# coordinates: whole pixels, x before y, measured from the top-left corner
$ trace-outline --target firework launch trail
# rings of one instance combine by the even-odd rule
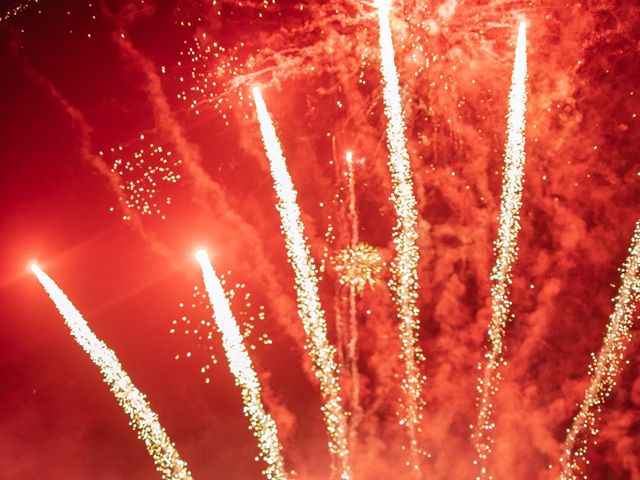
[[[580,466],[587,461],[586,455],[590,440],[599,432],[596,423],[598,413],[616,384],[616,378],[620,372],[625,351],[631,339],[634,316],[640,296],[640,222],[637,222],[628,256],[622,268],[621,284],[614,302],[614,310],[610,317],[603,343],[590,368],[591,380],[564,442],[560,462],[560,480],[571,480],[584,477]]]
[[[419,319],[417,302],[418,294],[418,278],[417,271],[419,256],[417,241],[417,204],[413,189],[413,181],[405,131],[404,115],[402,107],[397,69],[395,65],[393,42],[389,16],[391,8],[391,0],[377,0],[376,4],[378,11],[380,38],[379,37],[384,102],[387,121],[387,144],[389,151],[388,165],[390,169],[393,189],[391,196],[397,218],[393,234],[393,242],[395,249],[395,256],[391,266],[392,278],[389,283],[400,322],[401,358],[403,359],[405,372],[402,381],[402,388],[404,395],[404,410],[401,422],[406,426],[409,435],[412,466],[419,475],[419,450],[417,442],[417,435],[421,430],[420,426],[423,416],[424,402],[421,397],[424,380],[420,367],[422,356],[418,344]]]
[[[302,321],[310,354],[315,368],[315,375],[319,382],[324,403],[323,413],[329,438],[329,449],[335,459],[335,466],[342,480],[351,479],[346,417],[342,404],[339,380],[339,368],[336,362],[336,351],[327,338],[327,324],[318,293],[318,275],[305,237],[296,191],[289,173],[279,140],[266,105],[258,88],[254,88],[253,93],[264,146],[269,162],[278,201],[277,208],[280,215],[288,255],[294,270],[299,315]]]
[[[52,300],[67,324],[73,337],[99,368],[105,381],[121,407],[131,419],[130,424],[145,445],[163,479],[174,480],[191,480],[192,477],[187,465],[180,457],[173,443],[162,426],[156,414],[151,408],[144,394],[138,390],[122,367],[114,352],[106,346],[104,342],[97,338],[80,313],[64,293],[48,275],[37,264],[32,264],[31,269]]]
[[[507,119],[507,136],[505,148],[499,231],[495,246],[496,260],[491,276],[493,284],[491,291],[491,318],[488,330],[489,347],[485,355],[485,362],[482,376],[479,380],[478,415],[472,436],[476,453],[475,463],[479,469],[478,478],[493,478],[488,472],[486,462],[491,452],[493,441],[491,432],[495,426],[493,419],[493,398],[498,390],[501,377],[499,369],[503,363],[505,328],[511,316],[510,309],[511,303],[509,290],[512,280],[512,267],[517,257],[517,239],[520,228],[519,216],[524,178],[525,148],[525,116],[527,95],[526,88],[527,69],[526,56],[526,26],[523,21],[519,27],[509,98],[509,111]]]
[[[261,388],[259,380],[243,341],[243,338],[219,279],[216,274],[205,251],[200,249],[196,254],[196,258],[201,268],[206,288],[214,314],[214,318],[222,334],[223,343],[230,369],[238,385],[241,389],[245,415],[249,418],[253,432],[257,439],[261,457],[267,463],[267,467],[263,472],[268,479],[281,480],[286,480],[287,477],[282,456],[282,446],[279,439],[276,423],[266,411],[262,401]]]

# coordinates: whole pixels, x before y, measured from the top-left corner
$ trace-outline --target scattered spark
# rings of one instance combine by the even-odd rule
[[[206,105],[219,113],[227,126],[233,107],[244,99],[244,89],[240,82],[226,79],[237,78],[252,68],[251,58],[242,60],[243,43],[237,46],[227,48],[212,40],[205,34],[194,36],[190,43],[184,41],[188,48],[180,53],[184,60],[178,61],[178,67],[187,69],[189,74],[179,74],[178,81],[189,86],[179,93],[178,97],[188,105],[189,109],[198,116]]]
[[[610,317],[603,343],[597,356],[593,355],[593,362],[590,367],[591,381],[565,439],[560,460],[560,480],[572,480],[585,477],[581,472],[581,465],[588,462],[586,455],[590,440],[598,433],[597,416],[602,406],[616,385],[616,378],[621,370],[625,351],[631,339],[634,315],[640,296],[640,220],[636,225],[628,256],[622,268],[621,284],[614,302],[614,310]]]
[[[7,21],[19,15],[25,11],[34,4],[38,4],[39,0],[27,0],[20,2],[0,16],[0,22]]]
[[[517,257],[517,238],[520,228],[519,215],[524,177],[525,149],[525,116],[527,95],[526,88],[527,69],[526,54],[526,27],[523,21],[519,27],[509,98],[509,113],[507,119],[507,138],[505,147],[499,233],[495,246],[496,260],[491,277],[493,284],[491,291],[491,318],[488,330],[489,348],[485,355],[484,374],[478,381],[478,415],[474,432],[472,436],[477,457],[474,462],[479,468],[478,478],[492,478],[487,469],[486,463],[492,449],[493,440],[491,432],[495,425],[493,421],[493,398],[498,390],[501,377],[499,368],[504,362],[504,340],[506,324],[511,317],[509,291],[512,279],[512,266]]]
[[[111,171],[120,177],[121,201],[130,210],[136,209],[141,215],[158,215],[162,220],[166,220],[166,213],[164,209],[171,205],[173,199],[167,192],[167,187],[181,180],[180,172],[182,161],[174,158],[172,152],[155,143],[149,143],[129,154],[126,147],[112,147],[109,152],[109,157],[115,157],[112,163]],[[145,140],[144,135],[140,135],[140,140]],[[111,211],[116,210],[112,206]],[[130,217],[125,217],[126,221]]]
[[[282,456],[282,447],[278,437],[277,427],[274,420],[265,410],[262,400],[260,383],[244,344],[244,340],[220,281],[215,272],[205,251],[199,250],[195,255],[201,268],[205,285],[213,311],[213,317],[222,334],[224,347],[231,372],[234,376],[236,383],[241,389],[245,414],[250,420],[251,428],[258,441],[260,453],[267,466],[263,473],[269,479],[285,480],[287,477]]]
[[[402,389],[404,393],[403,404],[404,410],[401,422],[406,426],[410,441],[411,465],[419,476],[419,450],[416,435],[421,429],[420,425],[423,416],[424,402],[421,396],[424,378],[420,371],[420,364],[423,359],[418,343],[419,320],[417,303],[418,293],[417,268],[419,256],[417,241],[417,204],[413,191],[413,183],[409,155],[406,145],[404,115],[401,102],[399,82],[395,63],[390,18],[391,0],[377,0],[375,4],[378,12],[381,71],[384,85],[383,94],[387,124],[387,143],[389,151],[389,166],[391,174],[393,190],[391,197],[396,213],[397,219],[393,234],[393,241],[395,248],[395,257],[391,265],[392,277],[389,283],[400,322],[400,336],[402,347],[401,357],[404,362],[404,376],[402,380]]]
[[[297,193],[288,171],[280,143],[270,116],[259,89],[254,87],[253,93],[265,150],[270,163],[271,171],[278,200],[277,208],[280,215],[288,255],[294,270],[299,314],[305,331],[308,347],[314,366],[314,371],[319,383],[324,402],[323,413],[329,437],[329,450],[337,460],[340,478],[346,480],[351,478],[345,415],[341,402],[339,379],[339,368],[335,359],[335,348],[328,342],[326,318],[319,299],[317,272],[305,238],[300,209],[296,201]]]
[[[143,393],[138,390],[122,367],[114,352],[108,348],[104,342],[97,338],[80,313],[64,293],[46,273],[37,264],[32,264],[31,269],[53,301],[71,331],[73,337],[99,368],[106,382],[119,404],[131,420],[130,424],[140,438],[145,444],[156,465],[156,469],[162,474],[163,479],[180,480],[188,480],[192,478],[186,463],[180,457],[173,443],[160,423],[156,413],[152,410]]]
[[[171,322],[170,334],[177,334],[179,324],[182,328],[181,333],[185,335],[191,335],[195,340],[197,347],[204,352],[206,359],[205,363],[200,365],[199,370],[203,376],[206,384],[211,382],[211,367],[218,364],[218,360],[214,352],[214,336],[221,331],[211,319],[211,306],[207,293],[197,285],[193,287],[190,300],[179,303],[180,315]],[[231,272],[226,274],[219,275],[221,283],[226,289],[228,299],[231,305],[232,311],[236,311],[243,338],[247,341],[253,339],[264,345],[271,345],[272,341],[267,333],[261,333],[256,337],[256,326],[258,321],[262,322],[265,318],[265,305],[256,305],[251,294],[247,291],[244,283],[230,282]],[[192,355],[177,354],[174,358],[192,358]],[[252,343],[248,347],[253,350],[257,347]]]

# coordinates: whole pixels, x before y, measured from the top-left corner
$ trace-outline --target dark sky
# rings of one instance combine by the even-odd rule
[[[204,318],[209,312],[191,306],[193,288],[201,283],[193,252],[198,246],[208,248],[214,267],[252,296],[251,308],[234,302],[239,317],[265,306],[265,320],[255,320],[251,353],[265,390],[265,400],[280,429],[287,465],[303,479],[329,479],[329,461],[317,387],[311,377],[295,306],[293,275],[287,260],[271,180],[249,96],[251,85],[260,84],[282,140],[315,258],[333,254],[347,243],[340,163],[346,149],[354,150],[361,239],[377,248],[385,260],[392,258],[391,229],[394,222],[385,143],[375,16],[371,6],[352,1],[305,2],[113,1],[86,2],[41,0],[0,21],[0,222],[0,477],[8,479],[158,479],[154,465],[92,363],[78,345],[26,265],[35,259],[72,299],[96,333],[114,350],[137,386],[144,392],[197,479],[258,479],[261,465],[217,332],[210,341],[199,341],[180,317],[187,308],[189,321]],[[512,291],[514,319],[506,331],[507,365],[496,403],[496,443],[490,465],[496,478],[556,478],[560,447],[588,381],[590,354],[600,348],[634,226],[640,215],[640,100],[640,8],[635,1],[448,1],[396,2],[392,21],[420,219],[420,340],[424,353],[426,415],[420,443],[432,456],[424,462],[425,478],[470,478],[474,474],[468,425],[475,421],[476,366],[482,359],[490,301],[490,273],[497,224],[507,96],[518,20],[528,19],[527,157],[519,250]],[[358,479],[411,478],[404,467],[406,436],[397,425],[400,365],[397,325],[385,269],[377,284],[359,299],[359,354],[365,415],[353,461]],[[640,344],[634,337],[626,350],[627,363],[599,419],[600,432],[584,470],[592,479],[640,479]],[[336,274],[329,265],[321,283],[321,295],[334,339]],[[175,183],[162,178],[163,157],[179,177]],[[116,159],[132,162],[131,172],[110,171]],[[218,361],[205,376],[200,371],[213,351]],[[144,214],[144,202],[157,203],[161,213]],[[158,180],[153,197],[143,172]],[[3,0],[2,11],[11,11],[19,3]],[[335,228],[336,240],[327,243],[327,226]],[[132,197],[126,185],[146,186]],[[264,332],[274,341],[268,346],[257,340]]]

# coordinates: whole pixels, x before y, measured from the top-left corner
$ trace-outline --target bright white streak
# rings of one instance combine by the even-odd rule
[[[581,473],[581,464],[587,462],[586,455],[590,440],[599,432],[596,423],[599,410],[609,396],[616,383],[616,378],[620,371],[626,348],[631,339],[634,316],[640,297],[640,222],[637,222],[627,258],[622,268],[621,282],[600,351],[590,367],[591,381],[589,385],[564,442],[560,462],[561,473],[559,479],[564,480],[573,480],[586,477]]]
[[[287,168],[286,161],[272,121],[259,89],[254,87],[253,93],[264,146],[269,162],[275,190],[278,199],[277,208],[281,218],[281,227],[284,234],[288,257],[294,269],[298,310],[306,336],[307,344],[314,366],[314,373],[319,382],[324,404],[322,409],[329,438],[329,449],[337,463],[336,467],[342,480],[346,480],[351,478],[345,413],[342,406],[341,391],[339,381],[339,368],[335,359],[336,353],[334,347],[328,342],[326,318],[319,299],[317,272],[304,233],[300,209],[297,203],[297,193]]]
[[[163,479],[178,480],[191,480],[192,478],[186,463],[180,457],[173,443],[160,423],[156,413],[152,410],[143,393],[138,390],[122,367],[114,352],[102,341],[96,337],[81,314],[64,293],[46,273],[37,264],[32,264],[31,269],[38,279],[56,306],[70,330],[73,337],[99,368],[105,381],[119,404],[131,420],[130,424],[140,438],[145,444],[156,465],[156,469],[162,474]]]
[[[389,164],[393,189],[391,197],[396,213],[397,221],[393,234],[393,241],[395,248],[395,257],[392,263],[392,278],[389,285],[392,292],[400,323],[400,336],[405,373],[401,383],[404,394],[404,414],[402,420],[407,429],[410,441],[410,450],[413,467],[419,476],[419,450],[416,436],[421,430],[420,424],[423,417],[424,402],[421,397],[424,382],[424,378],[420,371],[420,364],[422,357],[418,344],[419,323],[417,302],[418,296],[418,280],[417,269],[419,257],[417,242],[417,203],[414,195],[410,161],[406,143],[404,116],[402,108],[398,76],[395,64],[390,18],[391,0],[376,0],[379,18],[381,70],[384,86],[383,95],[387,120],[387,143],[389,151]]]
[[[213,317],[222,335],[223,343],[229,366],[237,384],[241,389],[244,406],[244,413],[249,419],[254,434],[258,440],[259,453],[268,466],[262,473],[269,479],[286,480],[287,476],[282,455],[282,446],[279,440],[276,423],[266,411],[263,405],[259,380],[243,341],[243,338],[219,279],[216,274],[205,251],[199,250],[196,254],[196,258],[201,268],[205,285],[213,311]]]
[[[489,348],[485,355],[485,363],[483,377],[478,379],[478,415],[473,435],[476,457],[475,464],[479,466],[478,478],[493,478],[487,471],[486,463],[494,442],[491,433],[495,425],[493,419],[493,398],[498,390],[501,377],[499,367],[503,364],[504,340],[506,325],[511,316],[510,309],[511,303],[509,290],[512,279],[512,267],[517,257],[517,237],[520,229],[519,216],[524,178],[525,150],[525,118],[527,94],[526,87],[527,70],[526,47],[526,25],[521,21],[519,28],[509,96],[509,110],[507,120],[507,139],[506,139],[498,237],[495,244],[496,260],[491,276],[493,284],[491,291],[491,309],[492,314],[488,330]]]

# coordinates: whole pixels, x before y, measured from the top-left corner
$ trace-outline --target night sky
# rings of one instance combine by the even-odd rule
[[[234,292],[233,313],[249,327],[246,341],[263,386],[265,403],[277,423],[287,466],[300,480],[332,478],[318,389],[307,353],[269,169],[250,92],[258,84],[275,122],[296,188],[312,253],[321,269],[320,293],[333,342],[341,288],[330,259],[350,242],[343,155],[353,150],[360,240],[375,247],[386,264],[375,285],[358,298],[358,354],[364,416],[353,450],[354,479],[412,479],[405,463],[406,431],[398,425],[401,363],[397,319],[388,286],[395,214],[391,203],[375,7],[351,0],[321,2],[176,0],[2,1],[0,13],[0,223],[0,477],[4,479],[155,479],[161,476],[92,362],[78,345],[27,265],[35,259],[71,298],[97,335],[113,349],[138,388],[144,392],[196,479],[260,479],[261,461],[216,329],[209,340],[196,323],[211,316],[200,296],[203,281],[192,253],[202,246]],[[507,327],[504,378],[495,399],[495,445],[489,463],[495,479],[557,479],[562,442],[588,384],[591,355],[600,349],[640,208],[640,6],[636,1],[396,0],[391,18],[418,210],[420,343],[425,355],[425,416],[418,442],[429,455],[422,464],[424,479],[475,478],[469,425],[476,421],[477,364],[483,360],[490,309],[490,278],[498,223],[508,95],[518,22],[528,22],[528,88],[525,179],[519,245],[511,292],[513,319]],[[582,471],[592,479],[640,479],[640,342],[636,335],[629,343],[617,384],[598,417],[599,431]]]

